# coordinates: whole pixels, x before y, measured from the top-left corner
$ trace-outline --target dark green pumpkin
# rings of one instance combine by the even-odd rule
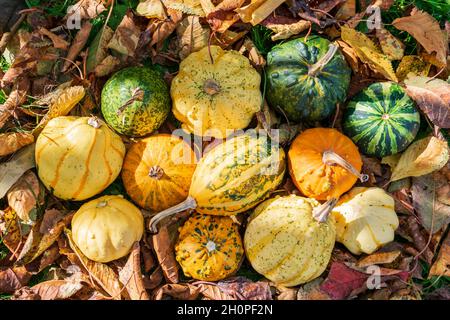
[[[378,157],[382,157],[398,153],[404,150],[414,139],[420,127],[420,116],[412,99],[408,96],[403,88],[396,83],[388,82],[374,83],[356,95],[349,103],[344,112],[343,119],[343,127],[345,134],[351,138],[358,146],[361,152],[365,154]]]
[[[101,108],[103,116],[108,124],[118,132],[128,136],[143,136],[151,133],[160,127],[167,117],[170,111],[170,97],[168,87],[164,80],[158,72],[152,69],[145,67],[130,67],[121,70],[114,74],[106,83],[103,88],[101,98]]]
[[[314,65],[329,51],[330,41],[317,36],[309,36],[306,41],[302,38],[292,40],[276,46],[270,51],[267,57],[267,98],[270,105],[276,109],[280,108],[289,120],[297,122],[302,120],[307,121],[323,120],[335,113],[336,103],[345,101],[350,81],[351,70],[340,51],[336,50],[331,59],[313,72]]]

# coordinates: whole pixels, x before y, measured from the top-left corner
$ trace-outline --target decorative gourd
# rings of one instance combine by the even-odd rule
[[[230,217],[195,214],[189,218],[183,226],[179,230],[179,238],[175,247],[176,257],[182,268],[185,275],[192,278],[205,281],[216,281],[221,280],[231,275],[236,272],[244,255],[244,251],[238,227]]]
[[[126,155],[122,171],[122,178],[126,191],[133,201],[143,208],[154,211],[161,211],[179,203],[187,198],[192,176],[196,166],[196,158],[194,152],[188,144],[178,137],[167,134],[158,134],[144,139],[137,142],[131,146]]]
[[[335,241],[335,228],[332,219],[327,218],[333,203],[328,203],[323,207],[315,200],[293,195],[288,196],[272,198],[259,205],[249,219],[244,238],[244,245],[247,257],[253,267],[256,271],[277,284],[289,287],[308,282],[321,275],[329,262]],[[315,214],[318,209],[324,210],[319,215]]]
[[[260,75],[250,64],[248,59],[236,51],[225,51],[218,46],[211,46],[191,54],[180,63],[180,70],[173,80],[171,86],[171,95],[173,103],[173,115],[183,123],[182,127],[189,132],[201,135],[222,138],[228,135],[226,130],[242,129],[248,126],[255,113],[261,109],[262,97],[260,90]]]
[[[170,111],[170,100],[169,91],[167,85],[159,73],[155,70],[144,67],[130,67],[121,70],[116,73],[107,81],[102,90],[101,99],[101,107],[102,113],[107,123],[119,133],[129,136],[143,136],[151,133],[160,127],[167,117]]]
[[[193,175],[188,197],[185,201],[154,216],[148,225],[152,232],[156,232],[156,224],[164,218],[178,212],[189,209],[194,209],[201,214],[222,215],[232,215],[249,210],[265,198],[281,183],[285,170],[285,155],[283,149],[278,144],[274,143],[267,137],[247,132],[248,133],[228,139],[223,143],[216,146],[212,149],[199,161]]]
[[[378,157],[382,157],[394,154],[404,150],[414,139],[420,127],[420,116],[412,99],[406,94],[405,90],[396,83],[388,82],[382,83],[375,83],[363,90],[352,99],[345,110],[343,117],[343,127],[345,134],[349,136],[358,146],[361,151],[365,154]]]
[[[336,222],[336,240],[346,246],[352,253],[357,254],[365,253],[369,255],[394,239],[394,233],[400,224],[394,208],[394,199],[381,188],[373,187],[369,188],[359,187],[355,187],[341,198],[335,208],[333,209],[332,214]]]
[[[141,211],[130,202],[124,199],[119,195],[112,196],[104,196],[86,203],[76,212],[72,220],[72,238],[76,245],[86,257],[94,261],[105,263],[121,258],[127,255],[132,247],[133,243],[140,240],[143,234],[144,228],[144,220]]]
[[[101,192],[114,181],[120,172],[125,154],[125,147],[120,137],[101,121],[94,117],[85,117],[64,116],[51,119],[36,140],[35,159],[39,177],[45,186],[56,196],[65,200],[84,200]]]
[[[288,154],[290,173],[294,183],[297,187],[305,196],[321,200],[327,200],[331,198],[337,198],[351,188],[355,183],[359,177],[362,181],[366,181],[368,177],[360,173],[362,165],[362,160],[357,148],[350,139],[335,129],[327,128],[315,128],[305,130],[293,141]]]
[[[336,104],[345,100],[350,81],[351,70],[336,45],[332,44],[326,39],[316,36],[310,36],[306,39],[300,38],[289,41],[276,46],[268,53],[266,70],[267,78],[267,98],[270,105],[275,108],[281,108],[283,112],[290,120],[298,122],[302,120],[313,121],[325,119],[335,112]]]

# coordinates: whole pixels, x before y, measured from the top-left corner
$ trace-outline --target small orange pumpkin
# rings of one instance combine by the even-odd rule
[[[143,208],[154,211],[160,211],[173,206],[183,201],[188,195],[191,179],[196,166],[196,159],[195,154],[189,144],[178,137],[168,134],[157,134],[141,140],[131,146],[126,155],[123,166],[122,175],[123,183],[128,194],[134,202]]]
[[[313,128],[303,131],[293,142],[288,153],[289,167],[290,174],[296,186],[305,196],[319,200],[328,200],[332,198],[337,198],[351,188],[359,178],[363,181],[367,180],[368,176],[360,174],[362,166],[362,160],[357,147],[350,139],[335,129],[329,128]]]

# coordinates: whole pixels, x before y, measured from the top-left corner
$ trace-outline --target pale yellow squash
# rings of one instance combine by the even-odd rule
[[[394,199],[381,188],[373,187],[369,188],[359,187],[355,187],[342,197],[332,212],[333,217],[336,222],[336,240],[346,246],[352,253],[357,254],[365,253],[369,255],[394,239],[394,234],[399,225],[399,221],[394,208]]]
[[[76,212],[72,220],[72,236],[73,240],[82,253],[91,260],[104,263],[121,258],[127,255],[132,247],[133,243],[140,240],[143,234],[144,226],[144,220],[141,211],[134,205],[120,196],[116,195],[114,196],[104,196],[86,203]]]
[[[56,196],[65,200],[83,200],[94,196],[102,191],[116,179],[120,172],[125,154],[125,147],[120,137],[97,118],[66,116],[51,119],[38,137],[36,143],[35,158],[39,177],[45,186]]]
[[[183,123],[182,127],[189,132],[200,135],[221,138],[227,135],[227,130],[243,129],[248,126],[256,112],[260,110],[262,102],[260,87],[261,78],[259,74],[251,65],[248,59],[236,51],[226,51],[217,46],[211,46],[210,50],[206,47],[199,51],[191,54],[181,62],[179,72],[172,82],[171,89],[171,94],[173,105],[173,114]]]

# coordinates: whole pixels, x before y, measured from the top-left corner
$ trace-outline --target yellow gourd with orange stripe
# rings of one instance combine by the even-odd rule
[[[36,141],[35,159],[39,177],[46,187],[56,196],[65,200],[83,200],[91,197],[99,193],[112,183],[120,173],[125,153],[125,147],[120,137],[116,134],[97,118],[64,116],[50,120]]]

